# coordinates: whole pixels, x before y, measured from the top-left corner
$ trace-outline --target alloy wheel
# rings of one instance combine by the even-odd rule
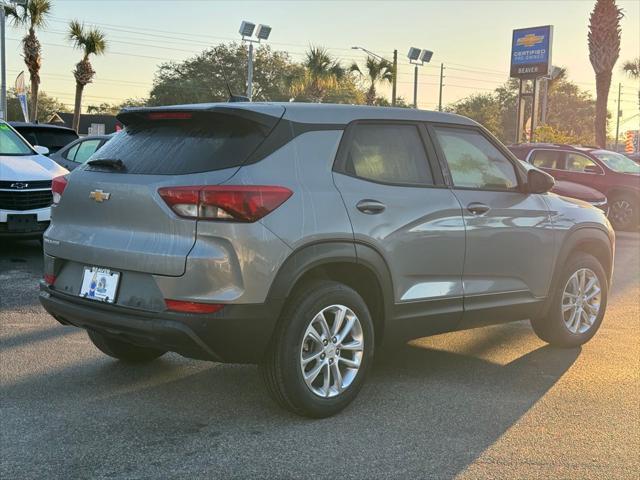
[[[323,309],[312,318],[304,334],[300,354],[300,366],[305,383],[312,393],[320,397],[328,398],[337,396],[352,384],[358,373],[363,359],[364,339],[361,323],[354,311],[343,305],[332,305]]]
[[[567,282],[564,289],[562,299],[562,311],[563,319],[567,328],[571,333],[578,334],[584,333],[592,327],[600,311],[601,295],[601,286],[597,275],[591,270],[587,268],[581,268],[572,275]]]
[[[621,226],[627,225],[631,220],[633,216],[633,207],[629,201],[622,199],[615,201],[611,207],[611,217],[614,222],[615,223]]]

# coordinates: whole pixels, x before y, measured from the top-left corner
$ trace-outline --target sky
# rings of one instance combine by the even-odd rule
[[[323,45],[346,65],[365,59],[365,54],[350,47],[359,45],[390,59],[395,48],[399,56],[398,94],[413,101],[413,68],[406,57],[409,47],[426,48],[434,52],[430,65],[420,68],[418,98],[419,108],[433,109],[437,106],[440,63],[446,66],[442,101],[445,105],[471,94],[488,92],[508,80],[511,33],[512,29],[549,24],[554,25],[553,64],[568,68],[569,78],[586,90],[595,92],[594,74],[588,58],[587,25],[595,0],[363,0],[233,1],[211,0],[52,0],[53,10],[47,28],[38,34],[43,46],[42,90],[72,107],[75,86],[71,71],[81,56],[68,42],[65,35],[69,21],[74,18],[106,31],[109,44],[107,55],[92,60],[97,75],[94,82],[85,89],[84,104],[117,103],[127,98],[148,96],[158,64],[172,60],[183,60],[216,43],[239,40],[238,28],[242,20],[270,25],[273,29],[268,42],[274,49],[288,51],[294,60],[302,60],[309,45]],[[622,130],[640,127],[637,94],[640,84],[625,77],[620,69],[621,62],[640,56],[640,0],[617,0],[623,11],[621,56],[615,68],[608,109],[616,111],[618,83],[622,83]],[[25,69],[20,53],[21,30],[9,27],[7,31],[7,82],[12,87],[16,74]],[[388,86],[380,92],[391,95]]]

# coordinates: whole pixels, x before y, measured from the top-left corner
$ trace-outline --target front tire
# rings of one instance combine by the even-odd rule
[[[286,306],[275,332],[272,344],[260,369],[269,393],[279,405],[299,415],[318,418],[334,415],[346,407],[356,396],[362,386],[373,357],[374,341],[373,325],[367,305],[356,291],[345,285],[331,281],[318,281],[309,283],[298,289]]]
[[[537,336],[551,345],[566,348],[572,348],[588,342],[595,334],[601,325],[606,309],[608,294],[608,285],[606,273],[596,258],[586,253],[577,253],[571,257],[564,269],[557,288],[546,315],[532,320],[531,324]]]
[[[88,330],[88,335],[93,344],[101,351],[107,355],[120,360],[131,363],[143,363],[152,361],[166,353],[165,351],[144,347],[137,346],[111,337],[106,336],[94,331]]]

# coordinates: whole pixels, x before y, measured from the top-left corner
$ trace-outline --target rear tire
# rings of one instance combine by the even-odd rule
[[[134,363],[143,363],[152,361],[166,353],[165,351],[144,347],[137,346],[123,341],[108,337],[94,331],[88,330],[88,335],[93,344],[101,351],[107,355],[125,362]]]
[[[357,395],[362,386],[373,357],[374,343],[373,323],[367,305],[356,291],[345,285],[331,281],[315,281],[298,288],[286,305],[277,327],[269,350],[260,368],[263,379],[270,394],[280,406],[302,416],[321,418],[333,415],[345,408]]]
[[[615,195],[610,201],[610,207],[609,218],[613,226],[618,230],[630,230],[636,228],[640,222],[640,203],[637,198],[630,195]]]
[[[596,258],[588,254],[580,252],[572,255],[564,268],[555,293],[552,298],[546,315],[531,320],[532,328],[539,338],[554,346],[565,348],[572,348],[586,343],[595,335],[601,324],[606,310],[608,293],[608,285],[606,273]]]

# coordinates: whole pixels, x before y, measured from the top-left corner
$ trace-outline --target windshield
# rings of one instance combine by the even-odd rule
[[[623,155],[615,152],[603,150],[592,152],[596,157],[602,161],[611,169],[620,173],[629,173],[640,174],[640,165],[636,164],[634,161]]]
[[[34,153],[31,149],[28,144],[23,141],[9,126],[3,123],[0,123],[0,155],[22,156],[25,155],[33,155]]]

